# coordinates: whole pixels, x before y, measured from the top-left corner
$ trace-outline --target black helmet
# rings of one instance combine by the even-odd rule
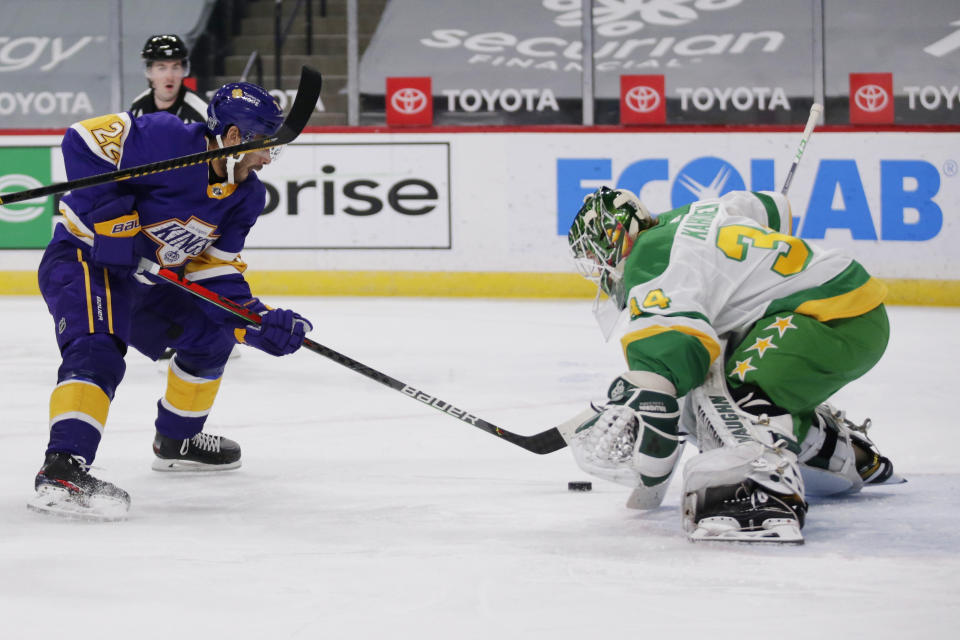
[[[150,37],[146,42],[141,53],[142,58],[146,61],[148,65],[152,62],[166,60],[186,60],[188,56],[188,49],[185,43],[176,35],[155,35]]]

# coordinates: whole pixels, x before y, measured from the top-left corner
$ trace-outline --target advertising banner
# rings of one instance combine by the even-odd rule
[[[893,124],[895,113],[893,91],[893,78],[891,73],[850,73],[850,123],[855,124]]]
[[[305,134],[259,173],[269,195],[265,211],[251,231],[243,255],[253,270],[458,273],[471,272],[572,274],[566,232],[585,195],[603,185],[632,189],[656,213],[735,190],[779,190],[798,144],[799,132],[707,132],[591,131],[563,133],[531,132]],[[794,233],[812,244],[845,252],[881,278],[960,281],[960,262],[955,258],[960,235],[960,132],[834,132],[823,130],[813,134],[790,189]],[[14,191],[48,179],[63,180],[61,162],[53,156],[58,139],[50,135],[45,151],[32,141],[0,139],[0,153],[6,190]],[[30,201],[4,210],[3,248],[42,246],[40,226],[53,207],[50,201]],[[0,251],[0,270],[34,268],[40,253]]]
[[[387,77],[386,82],[386,121],[388,126],[430,126],[433,122],[433,99],[431,87],[431,79],[427,77]]]
[[[140,52],[147,38],[157,33],[176,33],[192,44],[212,7],[212,0],[167,0],[161,3],[150,0],[123,0],[121,15],[117,15],[118,1],[109,0],[3,0],[0,35],[0,129],[25,129],[60,128],[90,117],[127,108],[135,96],[148,87]],[[118,22],[122,22],[122,39],[118,42],[116,32]],[[115,88],[119,88],[118,104],[114,104]]]
[[[658,73],[665,76],[666,122],[678,124],[802,124],[818,88],[825,87],[825,114],[828,124],[849,123],[849,73],[894,73],[897,123],[956,123],[960,106],[956,68],[960,67],[960,20],[956,0],[830,0],[663,0],[651,1],[593,0],[595,123],[620,123],[620,76]],[[391,0],[360,63],[362,106],[367,112],[382,111],[386,76],[431,74],[438,101],[435,117],[438,123],[572,123],[581,121],[582,65],[581,0],[446,0],[441,11],[433,0]],[[531,99],[517,103],[501,98],[515,93],[531,95]],[[460,96],[479,96],[477,101],[461,100]]]
[[[666,78],[664,109],[668,123],[801,123],[812,101],[814,83],[811,3],[786,0],[660,0],[656,2],[625,2],[621,0],[594,0],[595,122],[605,124],[620,123],[620,76],[625,75],[663,74]],[[582,84],[581,3],[577,0],[491,0],[487,2],[449,0],[440,12],[432,0],[391,0],[361,61],[361,88],[364,110],[382,108],[385,77],[396,75],[419,75],[429,68],[435,93],[448,99],[438,101],[436,119],[440,123],[572,123],[580,121]],[[531,97],[518,103],[503,99],[516,93]],[[475,94],[481,98],[477,103],[460,100],[459,96]]]
[[[247,246],[251,248],[382,249],[451,249],[450,143],[438,141],[405,143],[349,142],[296,143],[285,148],[277,164],[264,169],[260,175],[268,190],[268,201],[264,212],[248,237]]]
[[[0,207],[0,248],[43,248],[50,241],[55,197],[48,196],[43,198],[12,204]],[[49,185],[52,180],[52,151],[50,147],[0,147],[0,195]]]
[[[954,0],[916,0],[910,3],[899,0],[832,0],[824,3],[824,75],[827,122],[841,124],[854,121],[855,97],[852,92],[847,100],[848,74],[882,73],[891,75],[890,110],[896,124],[957,124],[960,120],[960,80],[956,71],[960,68],[960,5]]]
[[[621,75],[620,118],[620,124],[664,124],[666,120],[666,102],[664,90],[664,75],[659,75]]]

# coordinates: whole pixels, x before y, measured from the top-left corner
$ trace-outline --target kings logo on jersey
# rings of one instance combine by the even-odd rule
[[[160,264],[165,267],[178,266],[193,258],[202,254],[220,235],[212,233],[217,228],[192,217],[185,223],[177,219],[169,220],[144,227],[143,232],[155,242],[160,245],[156,252]]]

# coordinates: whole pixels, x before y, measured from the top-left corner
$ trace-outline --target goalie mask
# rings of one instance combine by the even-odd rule
[[[647,209],[632,192],[624,189],[602,188],[588,196],[575,217],[568,235],[568,241],[579,273],[598,285],[598,294],[594,304],[594,311],[605,337],[609,338],[620,312],[625,308],[626,294],[622,280],[625,260],[632,249],[638,234],[656,224]],[[607,294],[609,303],[605,306],[600,293]]]

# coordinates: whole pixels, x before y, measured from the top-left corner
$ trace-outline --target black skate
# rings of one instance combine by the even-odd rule
[[[855,466],[865,485],[884,484],[893,484],[907,482],[904,478],[895,473],[893,465],[889,458],[882,455],[867,433],[872,424],[871,418],[867,418],[862,424],[858,425],[847,419],[844,411],[837,409],[829,404],[825,403],[816,408],[817,416],[824,420],[829,426],[831,422],[838,428],[845,428],[848,434],[855,453]]]
[[[153,443],[153,448],[156,458],[151,467],[158,471],[217,471],[235,469],[241,466],[241,450],[238,443],[230,439],[201,432],[188,439],[177,439],[164,436],[158,432]]]
[[[63,452],[47,453],[43,466],[35,478],[36,495],[28,502],[27,507],[38,512],[72,518],[100,521],[124,520],[129,509],[130,497],[127,492],[108,482],[100,480],[88,473],[89,466],[82,457]]]
[[[698,519],[695,528],[690,534],[690,539],[696,541],[709,540],[743,542],[765,542],[803,544],[803,537],[801,533],[808,505],[796,496],[786,496],[772,493],[751,480],[747,480],[735,487],[720,487],[707,491],[706,504],[696,511]],[[697,500],[693,493],[689,498]]]

